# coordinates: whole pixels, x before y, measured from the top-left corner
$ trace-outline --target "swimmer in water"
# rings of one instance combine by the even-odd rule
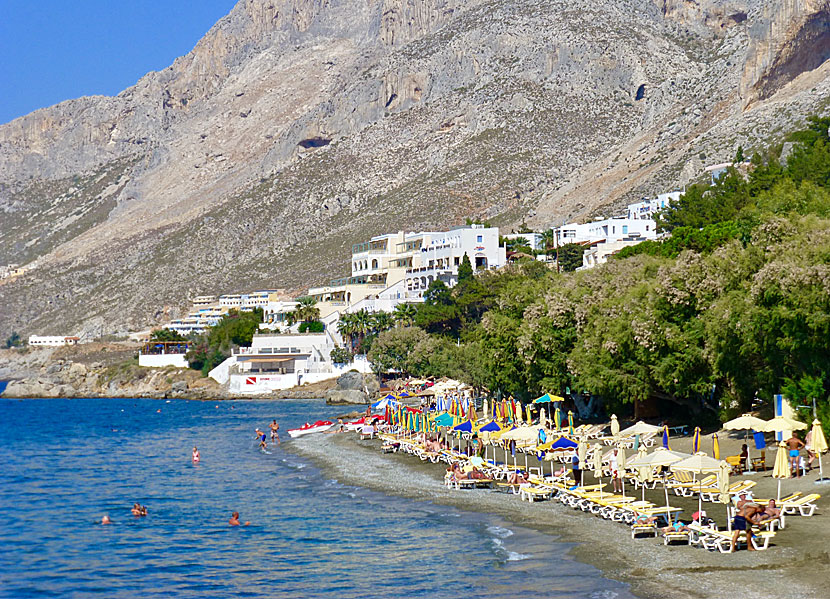
[[[229,520],[229,525],[232,526],[240,526],[241,524],[239,520],[239,513],[235,511],[236,512],[233,512],[231,517]],[[246,526],[249,526],[251,522],[247,521],[243,524]]]
[[[267,448],[266,437],[265,433],[264,433],[259,429],[257,428],[255,429],[256,433],[256,438],[259,439],[259,446],[262,450]]]
[[[104,515],[101,521],[102,526],[103,525],[107,525],[112,524],[112,522],[108,516],[109,515]]]
[[[131,508],[131,512],[134,516],[139,517],[143,515],[142,510],[140,504],[136,503],[134,503],[134,505],[132,509]]]
[[[196,463],[200,462],[200,454],[196,446],[195,448],[195,445],[192,451],[192,460],[195,464]]]

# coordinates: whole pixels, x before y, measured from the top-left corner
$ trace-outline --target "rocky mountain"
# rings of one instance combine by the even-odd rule
[[[0,281],[0,336],[12,332],[117,332],[141,328],[180,314],[193,295],[264,287],[299,288],[348,273],[350,243],[390,230],[450,227],[477,216],[507,227],[525,221],[536,228],[598,214],[645,194],[674,189],[702,176],[703,165],[731,158],[739,144],[748,150],[773,142],[808,113],[827,113],[830,103],[830,0],[242,0],[186,55],[161,72],[152,72],[116,97],[85,97],[40,110],[0,127],[0,263],[35,264],[25,276]]]

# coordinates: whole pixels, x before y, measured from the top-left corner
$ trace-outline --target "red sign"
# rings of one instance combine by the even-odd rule
[[[254,385],[257,383],[256,378],[257,377],[247,377],[245,383],[247,385]]]

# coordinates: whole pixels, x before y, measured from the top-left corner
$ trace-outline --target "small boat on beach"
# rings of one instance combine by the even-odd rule
[[[333,424],[333,422],[327,420],[323,421],[317,421],[314,423],[305,423],[302,427],[294,429],[288,429],[288,433],[290,437],[294,438],[309,434],[327,431]]]

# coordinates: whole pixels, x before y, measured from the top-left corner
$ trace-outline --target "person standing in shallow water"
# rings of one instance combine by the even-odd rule
[[[282,444],[281,443],[278,433],[279,429],[279,425],[275,419],[274,419],[270,425],[272,444],[276,439],[278,446]]]
[[[195,464],[196,463],[200,462],[200,453],[197,447],[194,446],[193,450],[192,451],[192,460]]]

